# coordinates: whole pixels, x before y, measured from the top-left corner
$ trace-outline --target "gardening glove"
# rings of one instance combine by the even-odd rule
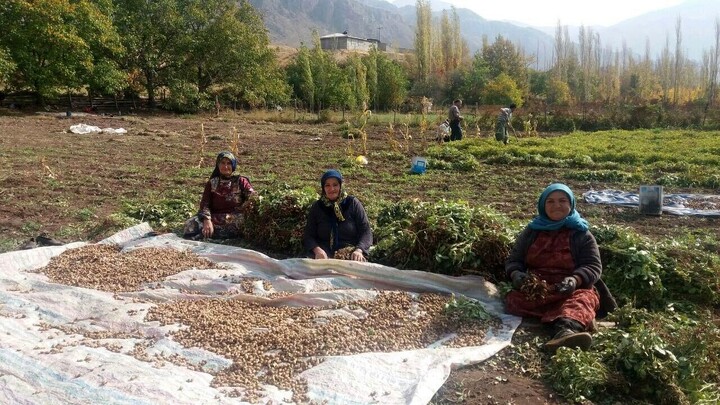
[[[561,282],[556,285],[556,291],[561,294],[570,294],[574,292],[577,287],[577,279],[573,276],[564,278],[562,282]]]
[[[516,270],[511,273],[511,277],[513,289],[520,290],[522,286],[525,282],[528,276],[529,275],[525,272],[520,271]]]

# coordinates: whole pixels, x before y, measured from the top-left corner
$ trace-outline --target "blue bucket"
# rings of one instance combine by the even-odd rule
[[[411,172],[417,174],[421,174],[425,173],[427,164],[426,158],[417,156],[413,158],[411,164]]]

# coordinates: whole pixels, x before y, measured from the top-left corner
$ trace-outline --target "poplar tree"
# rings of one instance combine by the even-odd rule
[[[718,75],[720,68],[720,17],[716,17],[714,26],[715,30],[715,42],[711,52],[710,51],[708,74],[707,97],[706,112],[709,106],[714,105],[716,95]]]
[[[430,0],[417,0],[416,5],[416,19],[417,25],[415,37],[415,51],[417,60],[418,78],[423,84],[428,82],[430,78],[431,68],[431,39],[432,27],[431,23],[432,19]]]
[[[675,60],[673,72],[673,104],[677,105],[679,99],[680,85],[680,81],[682,70],[682,52],[681,47],[682,43],[681,26],[681,17],[677,17],[675,29],[676,37],[675,56]]]

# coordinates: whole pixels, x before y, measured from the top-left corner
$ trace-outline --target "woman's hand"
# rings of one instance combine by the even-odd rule
[[[208,238],[212,237],[212,236],[214,232],[214,227],[211,220],[206,218],[203,221],[202,233],[203,237]]]
[[[365,258],[362,250],[360,249],[356,249],[352,252],[351,256],[351,260],[355,261],[364,262],[366,261],[366,258]]]
[[[319,247],[315,247],[313,250],[313,252],[315,256],[314,258],[317,259],[326,259],[328,258],[327,254],[323,249]]]
[[[511,277],[513,289],[520,290],[525,282],[528,276],[529,275],[525,272],[520,271],[516,270],[511,273]]]
[[[571,294],[576,290],[577,286],[577,279],[573,276],[571,277],[567,277],[561,282],[556,285],[556,291],[561,294]]]

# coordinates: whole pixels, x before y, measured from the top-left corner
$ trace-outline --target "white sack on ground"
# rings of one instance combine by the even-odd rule
[[[520,318],[505,314],[495,286],[476,276],[452,277],[417,271],[404,271],[376,264],[330,260],[320,261],[305,259],[276,260],[258,252],[230,246],[183,240],[172,234],[143,238],[152,229],[144,224],[120,232],[100,243],[116,243],[127,249],[147,247],[169,247],[190,250],[223,266],[209,270],[189,270],[169,277],[163,282],[137,292],[113,293],[52,283],[38,270],[65,250],[85,245],[78,243],[0,254],[0,403],[47,404],[171,404],[244,403],[239,399],[226,395],[230,387],[212,388],[210,374],[231,365],[230,360],[202,349],[181,347],[169,336],[179,325],[160,326],[158,322],[144,322],[146,311],[157,303],[179,299],[217,298],[217,293],[237,291],[238,285],[227,279],[233,277],[256,277],[270,282],[274,291],[288,291],[296,294],[274,299],[262,296],[262,282],[258,286],[258,295],[236,294],[231,298],[286,305],[328,305],[344,299],[373,297],[375,289],[455,293],[480,300],[488,311],[502,318],[502,328],[488,331],[484,346],[464,348],[431,348],[389,353],[371,353],[332,357],[302,374],[308,381],[309,399],[334,404],[366,404],[373,393],[389,393],[377,398],[385,404],[426,404],[447,378],[452,367],[484,361],[509,344]],[[202,372],[168,362],[142,361],[131,354],[137,344],[145,344],[147,355],[178,356],[192,365],[203,365]],[[263,402],[283,403],[291,398],[291,393],[266,385]],[[107,337],[88,338],[73,331],[108,332]]]
[[[70,126],[70,132],[77,134],[100,133],[125,134],[127,130],[123,128],[102,128],[95,126],[80,123]]]
[[[720,195],[686,194],[665,194],[663,200],[663,206],[662,210],[664,213],[682,216],[691,216],[714,217],[720,216]],[[591,204],[605,204],[637,208],[639,207],[639,193],[627,192],[616,190],[591,190],[583,193],[584,201]]]
[[[98,133],[102,132],[102,129],[96,126],[93,126],[80,123],[82,124],[77,124],[70,126],[70,130],[72,133],[79,134]]]

